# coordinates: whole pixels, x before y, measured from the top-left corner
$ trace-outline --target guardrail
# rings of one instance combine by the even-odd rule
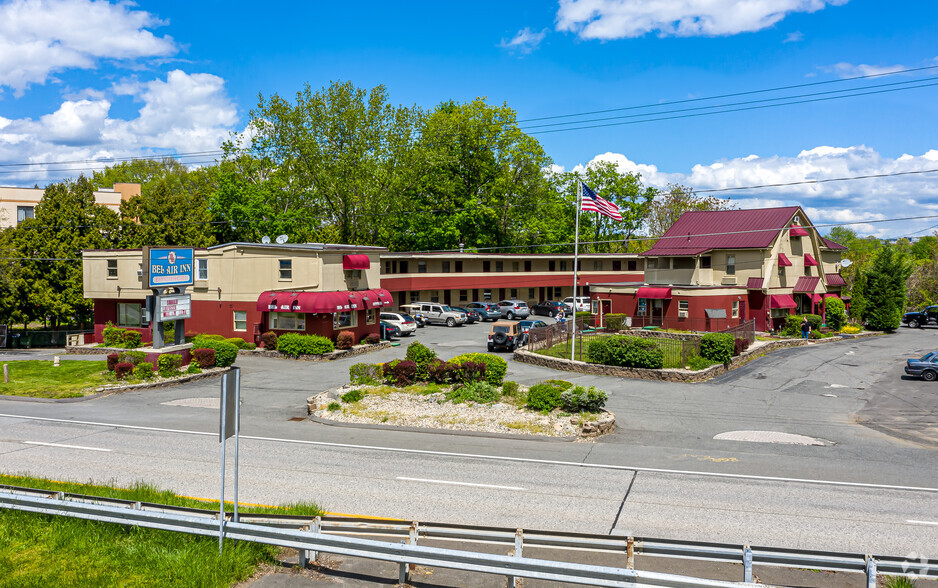
[[[502,545],[514,550],[516,559],[526,547],[622,554],[626,571],[634,571],[634,555],[701,560],[726,563],[743,564],[743,582],[751,582],[753,565],[809,569],[866,574],[868,586],[875,587],[878,574],[938,579],[938,560],[911,560],[903,557],[789,549],[733,544],[531,530],[348,517],[308,517],[288,515],[239,513],[239,522],[226,523],[227,530],[237,523],[271,530],[313,529],[314,538],[324,535],[353,537],[364,535],[406,543],[415,547],[420,539],[431,539]],[[88,506],[104,508],[109,522],[146,525],[127,520],[128,513],[146,513],[210,521],[211,534],[218,537],[218,512],[214,511],[145,503],[0,485],[0,507],[28,510],[42,503],[46,509],[31,511],[77,516]],[[371,557],[365,554],[340,552],[329,546],[316,545],[300,546],[271,542],[276,545],[301,549],[301,564],[317,551]],[[499,574],[529,577],[512,569],[502,568]],[[248,537],[235,537],[227,531],[226,537],[253,540]],[[424,565],[466,568],[433,563]],[[685,585],[735,585],[727,584],[680,584]],[[508,557],[474,554],[479,557]],[[406,563],[421,564],[409,558]],[[586,583],[596,583],[594,577]],[[562,581],[577,582],[568,578]]]

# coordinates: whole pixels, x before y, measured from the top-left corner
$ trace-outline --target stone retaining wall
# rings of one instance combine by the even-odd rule
[[[375,344],[356,345],[347,350],[337,350],[327,354],[317,355],[301,355],[297,357],[283,354],[278,351],[259,348],[252,350],[239,350],[239,355],[243,355],[289,359],[304,361],[329,361],[366,354],[375,351],[391,347],[390,341],[382,341]]]

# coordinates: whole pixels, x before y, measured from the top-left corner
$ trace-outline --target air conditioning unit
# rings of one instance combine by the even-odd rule
[[[678,318],[688,318],[689,315],[689,311],[685,310],[679,310],[678,313]]]

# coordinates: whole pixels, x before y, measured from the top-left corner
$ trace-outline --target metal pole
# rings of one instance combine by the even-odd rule
[[[578,267],[578,250],[579,228],[580,211],[583,191],[582,189],[583,183],[578,178],[577,185],[576,219],[575,228],[575,245],[574,268],[572,318],[572,326],[574,335],[572,338],[571,354],[570,358],[573,362],[575,355],[576,312],[577,304]]]
[[[236,370],[236,376],[235,417],[235,426],[234,477],[234,499],[233,522],[239,522],[238,504],[239,496],[238,492],[239,462],[238,456],[239,448],[240,416],[240,370]]]
[[[226,402],[227,393],[226,386],[227,379],[222,376],[221,407],[221,479],[220,502],[219,529],[219,553],[222,553],[225,517],[224,497],[225,483],[225,468],[226,456],[225,452],[226,442],[226,420],[225,416],[227,407]]]
[[[751,548],[749,545],[744,545],[743,555],[744,577],[743,582],[748,583],[752,583],[753,579],[753,572],[752,568],[753,562],[753,556]]]

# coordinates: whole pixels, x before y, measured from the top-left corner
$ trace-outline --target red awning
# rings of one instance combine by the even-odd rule
[[[793,225],[790,229],[790,236],[795,237],[801,237],[808,236],[808,232],[799,225]]]
[[[751,278],[753,277],[747,279],[747,289],[754,290],[761,290],[763,286],[763,282],[764,282],[763,278]]]
[[[817,266],[819,265],[817,261],[809,254],[804,254],[804,262],[805,266]]]
[[[637,297],[647,299],[671,299],[671,288],[661,287],[639,287],[637,293]]]
[[[780,267],[788,267],[793,265],[791,261],[787,257],[784,253],[778,253],[778,263]]]
[[[352,302],[348,296],[349,292],[271,292],[267,291],[260,295],[257,302],[257,311],[284,312],[320,313],[332,313],[350,310]]]
[[[390,292],[386,289],[381,288],[377,288],[377,289],[370,290],[376,294],[377,294],[382,306],[393,306],[393,298]]]
[[[343,269],[348,270],[365,270],[370,269],[370,260],[368,255],[360,254],[353,255],[343,255]]]
[[[846,284],[845,279],[838,273],[829,273],[825,274],[826,280],[828,286],[845,286]]]
[[[840,296],[837,295],[839,294],[833,293],[825,293],[824,296],[826,298],[831,298],[829,297],[838,298],[839,300]]]
[[[796,308],[797,306],[791,295],[785,294],[777,294],[775,295],[770,295],[770,308]]]
[[[820,303],[822,299],[821,295],[819,294],[814,294],[811,296],[813,303]]]

